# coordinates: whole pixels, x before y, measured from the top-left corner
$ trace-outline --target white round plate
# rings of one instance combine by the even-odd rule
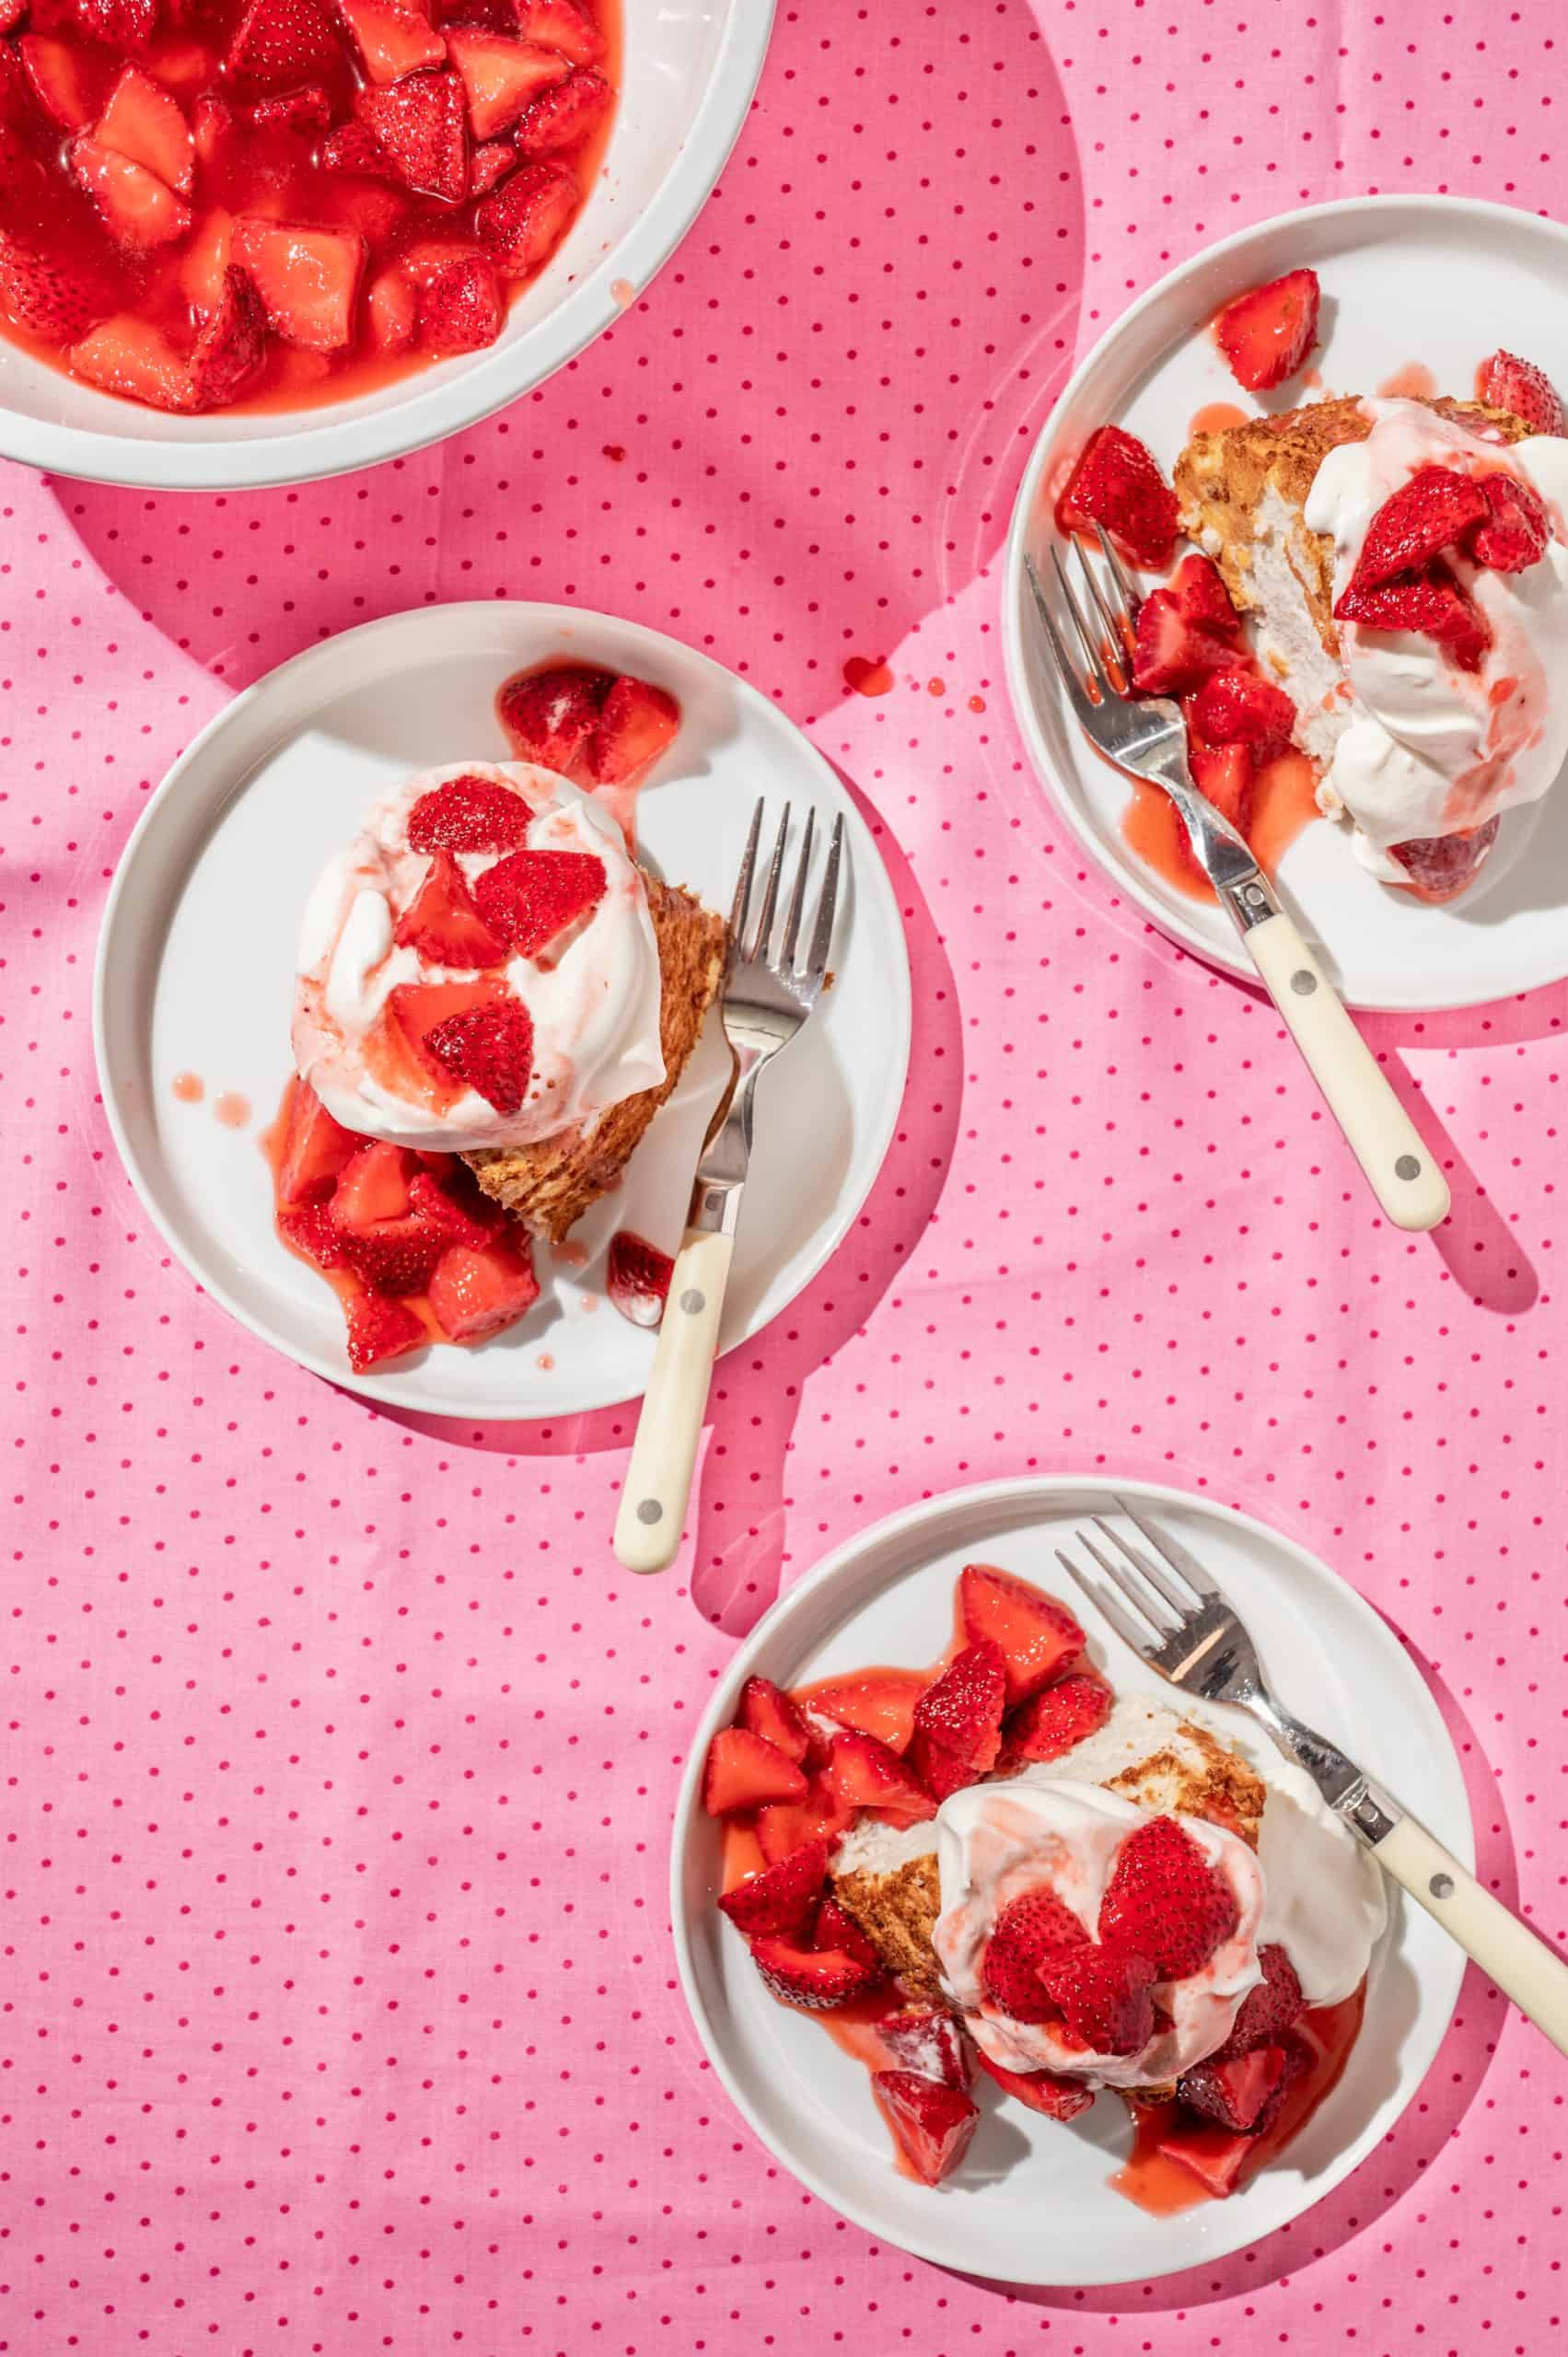
[[[632,295],[641,296],[686,234],[718,179],[746,118],[768,50],[774,0],[624,0],[619,102],[600,172],[558,251],[515,304],[494,345],[422,369],[354,399],[306,409],[175,417],[96,390],[0,338],[0,452],[45,469],[92,481],[163,489],[241,489],[297,482],[355,470],[421,448],[476,423],[540,383],[619,319]]]
[[[1551,366],[1568,345],[1568,228],[1505,207],[1454,198],[1390,195],[1312,207],[1263,223],[1214,245],[1154,285],[1100,340],[1067,385],[1025,473],[1011,524],[1003,594],[1007,673],[1014,705],[1039,774],[1089,852],[1163,931],[1212,961],[1253,980],[1253,970],[1219,909],[1172,890],[1126,846],[1120,826],[1129,792],[1122,777],[1089,751],[1038,656],[1022,560],[1049,547],[1056,472],[1099,423],[1117,422],[1146,442],[1168,476],[1197,412],[1216,401],[1275,411],[1330,394],[1372,394],[1413,363],[1429,368],[1440,391],[1471,396],[1477,364],[1502,344]],[[1330,960],[1348,1001],[1367,1010],[1422,1011],[1474,1004],[1557,981],[1568,973],[1568,805],[1560,781],[1553,796],[1504,818],[1496,847],[1473,888],[1439,908],[1379,885],[1354,861],[1344,830],[1325,821],[1309,825],[1283,859],[1281,888]],[[1236,384],[1205,329],[1214,313],[1237,294],[1297,266],[1317,269],[1324,291],[1322,343],[1310,362],[1324,382],[1314,390],[1295,380],[1260,404]]]
[[[1294,2142],[1241,2193],[1160,2219],[1139,2210],[1107,2183],[1131,2144],[1125,2110],[1108,2098],[1068,2126],[1048,2120],[980,2085],[981,2121],[962,2167],[938,2189],[900,2176],[865,2073],[807,2016],[773,2002],[714,1900],[722,1886],[720,1830],[701,1808],[701,1776],[710,1736],[733,1717],[743,1679],[756,1672],[786,1686],[872,1664],[926,1665],[951,1643],[954,1583],[965,1562],[981,1558],[1067,1596],[1086,1623],[1092,1654],[1120,1691],[1147,1691],[1162,1685],[1078,1597],[1053,1558],[1087,1515],[1127,1497],[1200,1556],[1248,1620],[1289,1705],[1418,1805],[1434,1831],[1468,1863],[1474,1852],[1461,1771],[1432,1695],[1394,1636],[1363,1599],[1312,1556],[1253,1519],[1164,1486],[1061,1477],[996,1482],[955,1492],[887,1519],[830,1557],[772,1609],[731,1663],[695,1741],[675,1815],[671,1916],[683,1988],[700,2035],[731,2098],[778,2159],[814,2193],[867,2230],[935,2263],[1001,2281],[1062,2286],[1149,2281],[1218,2258],[1278,2230],[1327,2194],[1377,2144],[1416,2092],[1450,2021],[1465,1965],[1460,1950],[1420,1910],[1397,1905],[1372,1967],[1364,2026],[1344,2076]],[[1241,1713],[1217,1711],[1239,1749],[1266,1765],[1267,1740]]]
[[[679,700],[681,731],[638,795],[639,850],[656,870],[726,913],[755,798],[819,812],[818,876],[828,819],[843,813],[849,862],[835,938],[834,986],[759,1094],[756,1150],[721,1335],[726,1350],[758,1331],[809,1283],[847,1232],[876,1177],[892,1133],[907,1070],[911,1018],[908,962],[898,906],[870,833],[829,763],[764,696],[705,656],[639,625],[569,607],[494,602],[419,609],[347,632],[281,666],[236,700],[199,737],[160,785],[122,854],[103,921],[95,987],[96,1043],[102,1092],[118,1148],[145,1207],[194,1277],[241,1322],[306,1367],[377,1400],[439,1416],[538,1419],[617,1403],[644,1389],[655,1337],[625,1321],[603,1296],[604,1250],[622,1225],[671,1250],[679,1239],[698,1153],[730,1065],[716,1015],[616,1190],[595,1205],[570,1239],[589,1257],[580,1269],[536,1248],[541,1299],[518,1325],[473,1350],[435,1346],[362,1378],[350,1375],[337,1302],[319,1274],[281,1246],[272,1225],[270,1174],[258,1134],[275,1114],[287,1076],[296,933],[308,891],[331,852],[354,834],[366,806],[408,772],[452,761],[508,758],[493,700],[509,672],[555,658],[585,660],[653,679]],[[235,1131],[214,1117],[216,1097],[231,1093],[249,1101],[254,1120]],[[185,1073],[204,1083],[202,1103],[179,1101],[173,1085]]]

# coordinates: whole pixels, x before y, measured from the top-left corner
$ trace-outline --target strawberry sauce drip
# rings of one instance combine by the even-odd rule
[[[1253,812],[1246,836],[1264,873],[1273,878],[1285,853],[1307,825],[1320,816],[1316,801],[1318,770],[1307,755],[1294,751],[1279,757],[1259,772],[1255,784]],[[1161,788],[1146,781],[1136,781],[1120,824],[1125,843],[1172,889],[1193,900],[1214,902],[1213,889],[1192,859],[1184,825],[1173,803]]]

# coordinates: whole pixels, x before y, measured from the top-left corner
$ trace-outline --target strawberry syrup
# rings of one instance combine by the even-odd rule
[[[182,1072],[175,1076],[171,1084],[171,1092],[177,1100],[183,1104],[196,1104],[203,1100],[204,1094],[204,1084],[200,1075],[191,1072]]]
[[[1287,850],[1319,812],[1316,804],[1317,770],[1307,756],[1294,750],[1275,759],[1258,772],[1248,841],[1264,873],[1273,878]],[[1120,828],[1126,844],[1173,889],[1194,900],[1214,902],[1213,889],[1192,859],[1184,825],[1170,797],[1159,786],[1139,779],[1122,814]]]
[[[1247,422],[1247,412],[1233,402],[1218,401],[1205,405],[1193,413],[1189,424],[1189,439],[1206,434],[1217,434]]]

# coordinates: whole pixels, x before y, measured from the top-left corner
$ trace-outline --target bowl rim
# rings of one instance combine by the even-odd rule
[[[471,359],[437,364],[424,392],[379,415],[334,416],[331,409],[303,411],[300,430],[253,440],[238,435],[203,442],[147,441],[29,416],[0,404],[0,455],[73,480],[154,491],[250,491],[306,483],[405,458],[480,423],[541,385],[625,312],[610,285],[628,280],[639,301],[688,234],[715,186],[745,123],[767,56],[777,0],[731,0],[716,58],[694,120],[668,168],[637,218],[552,311],[513,343],[498,344]]]

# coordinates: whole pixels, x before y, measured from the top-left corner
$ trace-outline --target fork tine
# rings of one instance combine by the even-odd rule
[[[793,973],[814,838],[815,807],[809,807],[799,854],[794,888],[787,913],[784,935],[780,955],[780,964],[786,973]]]
[[[1129,1572],[1120,1563],[1101,1553],[1085,1529],[1079,1529],[1076,1536],[1101,1573],[1115,1585],[1126,1600],[1152,1629],[1162,1644],[1179,1631],[1180,1615],[1168,1624],[1165,1619],[1156,1592],[1141,1587],[1136,1571]]]
[[[1198,1608],[1192,1598],[1182,1594],[1152,1560],[1132,1547],[1098,1514],[1092,1519],[1111,1547],[1117,1549],[1150,1584],[1182,1623],[1191,1619]]]
[[[1102,697],[1108,701],[1115,692],[1104,668],[1099,651],[1089,632],[1058,549],[1053,545],[1051,554],[1056,575],[1081,644],[1089,674]]]
[[[738,878],[730,923],[732,949],[738,956],[748,916],[751,884],[765,799],[761,796],[756,804]]]
[[[1040,621],[1045,632],[1062,680],[1066,687],[1082,718],[1094,709],[1075,666],[1071,660],[1043,591],[1033,560],[1026,555],[1025,569]]]
[[[1147,1631],[1140,1630],[1114,1598],[1106,1593],[1099,1583],[1093,1581],[1063,1550],[1057,1549],[1057,1560],[1086,1599],[1130,1648],[1142,1658],[1148,1659],[1155,1649]]]
[[[807,965],[807,981],[819,988],[825,982],[832,937],[843,842],[843,815],[842,811],[836,819],[830,842]]]
[[[1130,631],[1135,627],[1136,617],[1141,599],[1130,580],[1121,559],[1103,525],[1097,522],[1096,530],[1099,544],[1127,616],[1126,628]]]
[[[1105,595],[1097,573],[1091,564],[1082,540],[1074,537],[1074,545],[1082,573],[1092,600],[1108,634],[1109,642],[1123,667],[1125,663],[1125,641],[1122,620],[1112,609]]]
[[[769,865],[762,904],[752,946],[746,954],[749,959],[767,959],[775,914],[779,886],[792,807],[786,802]]]
[[[1205,1602],[1227,1602],[1220,1589],[1188,1550],[1167,1535],[1163,1536],[1122,1498],[1118,1495],[1116,1502],[1118,1508],[1138,1531],[1144,1540],[1198,1598]]]

